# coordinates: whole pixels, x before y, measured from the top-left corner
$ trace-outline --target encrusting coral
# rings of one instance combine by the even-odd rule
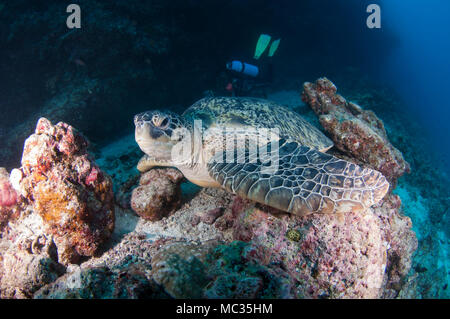
[[[339,150],[381,172],[387,178],[391,185],[391,188],[395,188],[397,178],[410,170],[409,164],[404,159],[400,151],[395,148],[389,141],[387,135],[383,122],[370,110],[364,110],[356,104],[348,101],[337,93],[337,88],[331,81],[326,78],[320,78],[314,83],[306,82],[303,86],[302,100],[310,106],[319,117],[320,123],[328,134],[329,133],[335,145]]]
[[[155,221],[167,216],[178,208],[179,208],[181,200],[181,191],[180,184],[184,176],[176,169],[168,168],[170,169],[154,169],[147,172],[141,176],[139,186],[133,190],[131,200],[131,207],[137,214],[143,218],[151,221]]]
[[[1,254],[0,261],[0,298],[29,298],[33,296],[33,293],[43,286],[54,281],[65,272],[65,268],[57,262],[56,248],[50,235],[50,238],[40,235],[32,241],[28,240],[20,241],[12,245],[5,251],[0,250]]]
[[[290,275],[292,283],[296,286],[296,298],[380,298],[385,292],[387,288],[392,289],[391,296],[401,289],[400,281],[407,276],[411,266],[412,256],[417,247],[417,241],[409,218],[401,214],[398,196],[390,195],[381,205],[368,209],[364,214],[349,212],[341,215],[319,214],[302,217],[273,212],[265,207],[256,206],[252,203],[240,203],[232,228],[233,239],[248,242],[261,247],[262,260],[266,263],[282,264]],[[385,268],[393,271],[385,272]]]
[[[0,230],[10,217],[10,216],[15,209],[16,203],[17,205],[18,196],[16,192],[11,184],[9,180],[9,175],[5,168],[0,167]]]
[[[22,198],[30,206],[32,213],[40,216],[46,233],[52,235],[58,249],[59,261],[64,264],[75,262],[82,256],[93,256],[99,248],[110,236],[114,228],[114,205],[111,179],[96,166],[87,151],[88,142],[84,136],[71,126],[64,123],[53,125],[44,117],[38,121],[35,133],[28,138],[25,142],[21,168],[14,170],[15,176],[14,185]]]

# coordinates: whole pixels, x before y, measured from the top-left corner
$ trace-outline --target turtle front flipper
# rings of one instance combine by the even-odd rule
[[[165,161],[156,159],[151,157],[147,155],[144,155],[139,161],[137,165],[137,169],[142,173],[149,171],[151,168],[156,167],[165,167],[174,166],[169,162]]]
[[[254,164],[246,160],[250,158],[257,158],[247,149],[241,153],[241,158],[237,158],[236,151],[233,163],[223,163],[222,158],[223,154],[213,156],[208,165],[209,174],[227,190],[245,198],[288,212],[299,215],[306,215],[312,213],[341,213],[353,211],[362,211],[380,201],[388,191],[389,185],[384,176],[377,171],[367,168],[363,168],[357,165],[299,144],[295,142],[280,140],[277,148],[272,151],[268,144],[268,154],[273,160],[278,153],[278,162],[276,167],[270,174],[267,169],[271,164],[257,160]],[[245,156],[245,162],[242,157]]]

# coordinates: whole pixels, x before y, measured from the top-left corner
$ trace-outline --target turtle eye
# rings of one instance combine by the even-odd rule
[[[166,129],[169,125],[169,120],[167,117],[163,119],[160,123],[159,127],[162,129]]]
[[[160,114],[155,114],[152,118],[153,125],[158,128],[163,130],[168,128],[169,124],[170,124],[170,120],[169,118],[165,116],[161,116]]]

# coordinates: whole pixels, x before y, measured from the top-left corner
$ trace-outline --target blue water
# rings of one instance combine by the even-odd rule
[[[404,111],[423,123],[425,130],[430,137],[430,142],[438,152],[442,152],[443,158],[449,166],[448,158],[450,154],[450,132],[449,128],[450,112],[450,101],[448,97],[450,77],[450,2],[445,0],[436,0],[422,1],[418,0],[402,1],[398,0],[394,1],[386,0],[381,1],[382,7],[383,27],[393,32],[398,39],[398,43],[389,55],[386,65],[382,66],[379,71],[381,76],[387,79],[390,84],[395,87],[406,103]]]

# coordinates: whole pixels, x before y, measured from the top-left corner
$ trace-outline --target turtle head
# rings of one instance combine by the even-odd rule
[[[137,143],[142,151],[147,154],[147,159],[153,162],[152,166],[173,166],[171,156],[172,148],[184,138],[190,127],[184,119],[179,115],[175,113],[167,111],[159,111],[155,110],[138,114],[134,117],[135,131],[135,138]]]

